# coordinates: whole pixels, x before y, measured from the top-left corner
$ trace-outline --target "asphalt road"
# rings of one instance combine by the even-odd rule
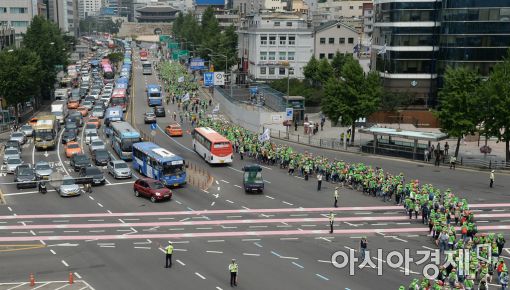
[[[301,178],[288,176],[284,170],[265,165],[263,171],[266,187],[263,194],[246,194],[242,188],[242,167],[252,161],[236,159],[231,166],[208,166],[192,149],[189,133],[181,138],[170,138],[161,130],[170,122],[176,106],[169,104],[166,118],[158,118],[158,129],[153,132],[156,143],[185,158],[187,162],[206,168],[214,178],[213,185],[205,191],[191,185],[175,189],[173,200],[153,204],[149,200],[135,197],[132,190],[132,180],[115,180],[108,175],[106,185],[94,187],[92,193],[70,198],[61,198],[53,190],[42,196],[33,189],[16,190],[12,176],[1,176],[0,184],[8,204],[0,208],[0,255],[2,262],[0,282],[26,282],[32,272],[38,281],[55,281],[66,280],[70,272],[96,289],[225,289],[230,287],[227,266],[232,258],[236,258],[239,265],[239,289],[373,289],[377,284],[383,289],[396,289],[401,283],[420,276],[425,263],[415,264],[421,257],[417,251],[428,251],[435,248],[421,220],[409,219],[400,207],[346,188],[341,189],[340,208],[332,208],[334,185],[324,183],[322,191],[317,192],[315,180],[305,181]],[[510,227],[510,204],[506,203],[510,179],[503,175],[496,175],[496,187],[490,191],[487,185],[488,173],[463,170],[453,171],[383,158],[322,151],[292,144],[298,150],[306,150],[333,158],[366,163],[381,167],[395,173],[404,172],[408,176],[458,192],[469,199],[482,231],[496,230],[508,234]],[[133,112],[128,117],[140,131],[150,134],[150,126],[143,123],[143,113],[148,110],[144,89],[145,85],[157,82],[157,76],[142,76],[139,59],[135,50],[133,89],[131,96]],[[349,274],[349,267],[340,269],[333,266],[330,256],[337,251],[357,250],[361,236],[367,236],[374,266],[361,269],[354,263],[354,275]],[[57,171],[74,175],[61,146],[55,151],[35,152],[31,143],[23,149],[23,160],[32,162],[48,160]],[[391,265],[385,255],[378,256],[377,249],[388,251],[408,249],[415,262],[408,265]],[[171,240],[175,247],[172,269],[165,269],[163,249]],[[334,234],[330,234],[326,215],[331,209],[336,215]],[[13,288],[8,285],[0,284],[0,289]]]

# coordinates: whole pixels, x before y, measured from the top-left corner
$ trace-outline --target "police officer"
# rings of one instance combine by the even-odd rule
[[[493,186],[493,185],[495,178],[494,174],[494,170],[492,170],[490,174],[490,188],[494,187]]]
[[[166,264],[165,268],[171,268],[172,264],[172,256],[174,248],[171,241],[170,243],[169,241],[169,245],[165,248],[166,258]]]
[[[230,283],[231,287],[236,286],[237,286],[237,280],[238,266],[235,259],[232,259],[232,262],[229,264],[228,269],[230,273]]]
[[[320,191],[321,190],[321,186],[323,177],[322,173],[318,173],[317,178],[317,191]]]
[[[333,213],[334,212],[330,212],[328,217],[330,226],[330,233],[333,233],[333,230],[334,218],[335,217]]]
[[[338,191],[338,187],[335,187],[334,196],[334,207],[338,207],[337,203],[338,203],[339,194]]]

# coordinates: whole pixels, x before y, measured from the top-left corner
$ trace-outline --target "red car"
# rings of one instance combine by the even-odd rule
[[[165,199],[171,199],[172,195],[172,191],[166,187],[163,183],[158,180],[147,178],[141,178],[136,181],[133,185],[134,194],[138,197],[142,196],[150,198],[151,202],[156,203],[154,202],[158,201]]]

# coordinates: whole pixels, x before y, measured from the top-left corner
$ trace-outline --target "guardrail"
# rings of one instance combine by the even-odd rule
[[[360,148],[357,146],[346,146],[344,150],[344,144],[342,141],[330,138],[319,138],[312,135],[305,135],[293,134],[289,132],[281,131],[279,130],[269,129],[270,135],[273,139],[274,138],[300,144],[312,146],[320,148],[336,150],[340,151],[359,152]]]
[[[483,159],[469,158],[461,157],[459,161],[459,164],[463,166],[475,167],[480,168],[489,169],[493,169],[510,170],[510,163],[503,160],[489,159]]]

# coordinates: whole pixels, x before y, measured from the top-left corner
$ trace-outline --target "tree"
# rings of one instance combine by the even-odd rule
[[[480,121],[480,117],[479,110],[481,98],[479,92],[481,81],[480,76],[474,71],[463,67],[455,68],[448,67],[444,76],[444,86],[438,93],[439,108],[436,114],[441,123],[441,130],[451,136],[457,137],[457,142],[455,152],[455,157],[457,157],[459,152],[460,142],[462,138],[465,134],[471,134],[475,132]]]
[[[179,12],[177,16],[172,25],[172,33],[174,36],[175,37],[179,37],[181,36],[182,28],[184,21],[184,14],[181,12]]]
[[[334,72],[332,67],[328,60],[326,58],[322,58],[324,59],[321,59],[318,66],[317,77],[317,82],[321,85],[327,82],[329,78],[333,77]]]
[[[331,65],[333,69],[334,73],[337,78],[340,78],[341,74],[341,71],[347,57],[343,54],[342,54],[338,51],[337,51],[334,56],[331,62]]]
[[[27,30],[23,40],[23,43],[25,47],[35,52],[39,57],[42,63],[42,69],[43,77],[41,87],[41,92],[44,97],[49,98],[54,87],[57,72],[56,65],[66,65],[68,58],[68,50],[62,34],[60,30],[56,24],[50,21],[45,19],[41,16],[35,16]]]
[[[482,107],[486,107],[487,116],[486,120],[484,120],[487,133],[498,138],[498,141],[505,142],[505,160],[510,163],[510,96],[508,92],[510,92],[510,49],[507,56],[503,61],[495,65],[486,84],[486,89],[485,102],[488,106],[482,105]]]
[[[380,109],[384,111],[393,112],[398,109],[404,109],[412,103],[412,96],[407,93],[403,92],[396,92],[384,91],[381,97],[381,102]]]
[[[365,75],[363,70],[357,61],[352,58],[348,58],[342,68],[341,74],[343,78],[339,79],[333,77],[328,80],[325,86],[324,96],[321,103],[322,111],[326,116],[336,124],[340,119],[341,125],[351,126],[352,137],[350,142],[353,143],[355,138],[355,122],[360,118],[368,116],[379,108],[380,98],[382,94],[382,89],[378,75],[375,71]]]
[[[315,55],[312,55],[311,59],[309,61],[303,68],[303,73],[305,77],[308,81],[310,81],[313,86],[317,86],[317,83],[319,79],[318,70],[319,72],[319,62],[315,57]]]
[[[17,104],[25,102],[39,95],[42,76],[41,61],[39,57],[36,53],[25,48],[21,48],[10,52],[8,51],[4,51],[0,52],[0,94],[6,101],[8,106],[14,105],[16,117],[18,114],[17,110],[18,108]]]

